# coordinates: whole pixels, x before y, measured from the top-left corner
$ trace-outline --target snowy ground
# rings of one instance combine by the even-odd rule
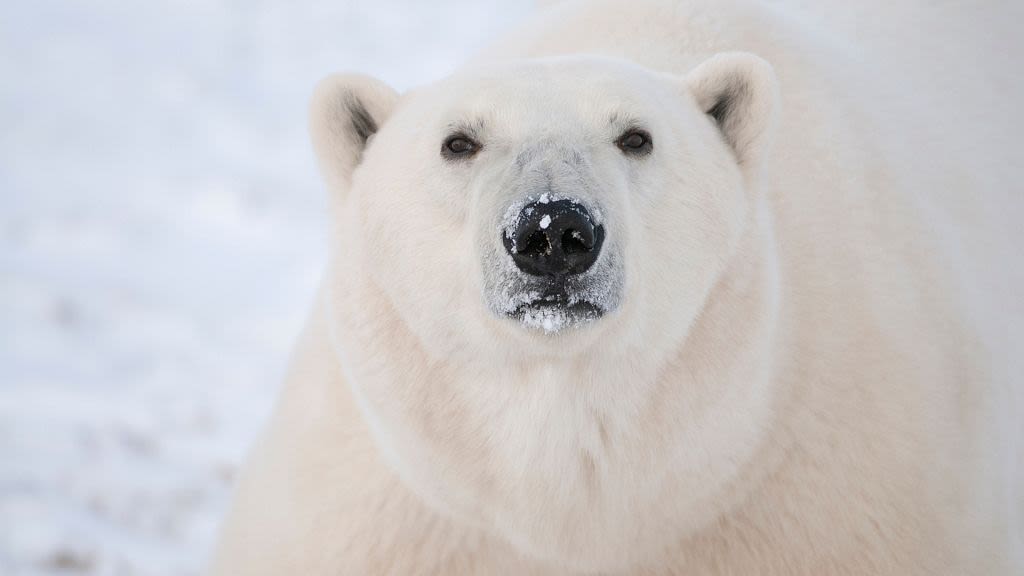
[[[528,8],[506,2],[327,2],[67,0],[35,0],[0,4],[0,574],[197,574],[208,556],[240,460],[270,410],[293,338],[300,327],[325,257],[325,200],[306,141],[306,100],[315,81],[332,70],[365,70],[401,89],[444,75],[467,53]]]

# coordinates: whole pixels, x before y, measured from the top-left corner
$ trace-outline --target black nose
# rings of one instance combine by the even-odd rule
[[[600,225],[595,225],[589,212],[581,205],[570,200],[562,200],[530,203],[520,212],[515,229],[503,235],[504,246],[519,269],[528,274],[540,276],[554,276],[558,277],[582,273],[591,267],[598,257],[604,237],[604,228]]]

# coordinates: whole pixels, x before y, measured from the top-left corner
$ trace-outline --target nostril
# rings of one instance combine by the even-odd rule
[[[524,247],[517,251],[520,254],[535,256],[546,256],[551,254],[552,250],[551,242],[543,231],[538,230],[533,232],[528,238]]]
[[[589,243],[580,230],[570,229],[564,232],[561,239],[562,249],[567,254],[585,253],[591,250],[593,246],[592,237]]]

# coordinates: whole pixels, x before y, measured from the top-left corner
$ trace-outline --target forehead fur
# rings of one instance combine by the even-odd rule
[[[664,106],[677,105],[682,89],[676,78],[645,69],[625,61],[593,56],[573,56],[505,62],[470,68],[428,87],[416,91],[413,96],[441,122],[457,126],[485,128],[487,124],[498,124],[508,130],[528,130],[535,136],[538,130],[555,132],[582,123],[591,126],[626,124],[643,120],[644,113],[663,112]]]

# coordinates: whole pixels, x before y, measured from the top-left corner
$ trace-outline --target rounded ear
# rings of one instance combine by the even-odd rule
[[[743,52],[727,52],[718,54],[701,63],[687,75],[687,84],[698,105],[716,125],[726,142],[733,151],[742,170],[749,177],[759,164],[761,154],[776,118],[778,103],[778,88],[774,72],[770,64],[756,55]]]
[[[317,85],[311,101],[309,123],[313,146],[323,175],[331,189],[341,194],[348,190],[352,173],[362,159],[363,153],[373,136],[391,113],[398,99],[398,93],[382,82],[371,77],[353,74],[340,74],[327,77]]]

